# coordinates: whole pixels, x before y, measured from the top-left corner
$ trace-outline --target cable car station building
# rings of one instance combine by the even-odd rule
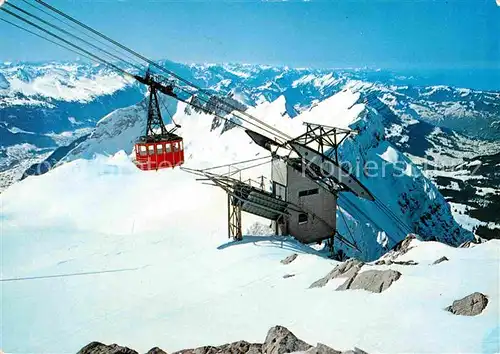
[[[319,185],[305,175],[305,170],[300,168],[300,160],[296,165],[288,164],[278,158],[272,161],[271,179],[272,183],[272,192],[274,197],[287,202],[289,206],[286,214],[274,221],[276,234],[281,235],[292,235],[300,241],[304,243],[311,243],[316,242],[333,237],[336,231],[336,214],[337,196]]]
[[[354,132],[350,130],[306,123],[306,133],[283,144],[277,144],[272,140],[256,132],[247,130],[248,134],[256,144],[271,152],[271,188],[265,189],[263,182],[257,187],[240,179],[233,178],[234,174],[215,174],[212,169],[198,170],[184,168],[185,171],[201,176],[200,180],[221,188],[228,194],[228,236],[238,240],[242,240],[242,211],[270,220],[275,230],[276,235],[290,235],[305,244],[329,240],[331,248],[335,237],[352,247],[358,247],[337,232],[336,223],[337,197],[339,192],[352,192],[358,197],[374,201],[373,196],[356,178],[339,165],[337,148],[346,137]],[[276,147],[287,149],[299,157],[278,156]],[[310,145],[315,145],[313,149]],[[329,158],[333,154],[334,158]]]

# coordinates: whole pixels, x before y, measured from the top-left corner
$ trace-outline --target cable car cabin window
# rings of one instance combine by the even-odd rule
[[[166,149],[165,148],[166,153],[170,153],[172,150],[171,145],[170,143],[166,143],[165,145]]]
[[[154,155],[155,153],[154,145],[148,145],[148,149],[149,155]]]
[[[318,188],[314,188],[314,189],[305,190],[301,191],[299,191],[298,195],[299,197],[303,197],[317,194],[319,193],[319,189]]]
[[[141,144],[139,148],[140,150],[139,152],[140,156],[147,156],[147,150],[146,146],[142,145]]]
[[[182,141],[178,144],[180,144],[180,150],[183,150],[183,141]]]
[[[157,152],[157,154],[163,154],[163,145],[159,144],[156,146]]]
[[[174,150],[176,153],[179,149],[179,144],[180,143],[176,142],[174,144]]]
[[[300,224],[304,224],[308,222],[308,215],[305,213],[300,213],[298,216],[298,223]]]

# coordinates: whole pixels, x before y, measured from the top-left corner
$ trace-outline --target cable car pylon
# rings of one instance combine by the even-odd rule
[[[135,145],[135,163],[138,168],[145,171],[176,167],[184,164],[184,153],[183,138],[173,132],[180,126],[173,121],[173,117],[171,117],[174,127],[170,130],[167,129],[163,120],[160,105],[160,100],[158,96],[158,88],[160,87],[162,91],[170,96],[176,96],[173,92],[173,85],[162,85],[154,80],[148,69],[144,78],[139,77],[141,81],[149,86],[149,93],[147,117],[146,130],[145,134],[139,138]]]

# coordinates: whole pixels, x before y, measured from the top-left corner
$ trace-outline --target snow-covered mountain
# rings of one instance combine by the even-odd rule
[[[354,167],[351,172],[375,195],[377,203],[370,203],[346,193],[339,202],[341,209],[339,217],[339,231],[344,235],[348,235],[359,244],[363,254],[356,254],[358,258],[369,260],[375,259],[404,238],[408,232],[416,232],[426,240],[437,240],[456,246],[472,238],[472,233],[460,228],[453,218],[450,208],[437,189],[410,160],[384,139],[383,117],[376,110],[365,105],[361,94],[346,90],[332,96],[293,118],[288,116],[286,100],[283,95],[273,102],[262,103],[247,111],[291,136],[297,136],[305,132],[304,122],[309,122],[354,129],[360,132],[356,136],[345,141],[340,150],[340,158],[343,164],[349,163]],[[179,102],[174,119],[182,127],[179,132],[185,139],[184,143],[187,154],[186,166],[193,168],[207,167],[251,159],[257,156],[266,156],[266,151],[255,145],[241,129],[226,130],[223,125],[214,124],[214,117],[193,110],[183,103]],[[144,100],[137,105],[117,110],[99,121],[93,133],[64,157],[61,161],[66,163],[80,159],[91,159],[97,155],[113,155],[123,150],[129,155],[132,151],[134,142],[144,133],[145,122],[136,118],[146,114],[147,106]],[[257,179],[261,174],[270,179],[270,166],[249,172],[249,178]],[[376,238],[383,232],[389,236],[389,243],[383,247]],[[366,175],[364,168],[368,163],[379,170],[373,175]],[[353,251],[340,244],[346,254],[353,256]],[[396,216],[392,217],[379,204],[389,209]],[[396,175],[400,166],[403,172],[401,176]],[[358,171],[355,166],[361,166]]]
[[[466,248],[453,247],[473,237],[454,220],[452,209],[433,183],[421,172],[416,163],[435,162],[449,153],[448,164],[462,163],[461,174],[469,173],[475,162],[466,158],[489,144],[430,124],[401,117],[371,91],[365,91],[358,81],[333,82],[303,78],[308,83],[290,96],[262,90],[262,96],[242,90],[232,93],[250,106],[249,112],[295,137],[304,130],[304,121],[359,129],[359,133],[347,139],[341,146],[340,159],[362,168],[351,170],[376,195],[379,205],[346,193],[339,199],[338,226],[341,233],[356,240],[363,253],[344,248],[347,253],[372,262],[360,265],[359,274],[387,270],[398,276],[389,288],[374,294],[364,290],[337,290],[347,281],[344,277],[328,277],[338,262],[327,258],[320,247],[303,245],[290,238],[260,235],[247,237],[241,242],[227,242],[227,197],[221,190],[205,185],[178,168],[145,173],[134,166],[130,154],[135,137],[143,133],[146,107],[142,98],[101,117],[92,132],[72,146],[53,150],[49,162],[58,166],[39,176],[29,176],[7,188],[0,196],[2,232],[2,310],[0,345],[6,352],[75,352],[91,341],[114,342],[144,351],[155,345],[172,350],[241,340],[260,341],[269,327],[280,323],[311,344],[320,341],[332,347],[345,350],[358,346],[369,352],[395,353],[498,352],[498,263],[499,241],[493,240]],[[254,144],[242,129],[228,129],[210,115],[189,109],[185,104],[168,101],[185,142],[187,167],[201,168],[268,155],[266,151]],[[485,295],[488,303],[477,316],[461,317],[446,310],[454,301],[477,291]],[[265,234],[266,222],[245,214],[243,229]],[[237,67],[211,66],[213,72],[231,70],[231,80],[251,80]],[[242,179],[270,174],[269,164],[243,171]],[[406,226],[421,234],[403,247]],[[497,159],[483,158],[485,171],[496,170]],[[380,173],[371,174],[365,169],[367,161],[374,161]],[[299,257],[285,266],[280,261],[296,252]],[[398,243],[397,250],[375,261],[384,251]],[[414,138],[419,124],[426,146]],[[381,209],[380,203],[393,212],[402,224]],[[326,276],[326,286],[309,288]],[[247,70],[276,71],[272,68],[248,67]],[[297,106],[300,91],[306,98]],[[194,67],[181,66],[188,74]],[[434,265],[444,255],[448,260]]]
[[[489,156],[500,152],[498,120],[499,115],[500,93],[439,86],[414,86],[407,83],[419,81],[381,71],[355,70],[322,70],[252,65],[226,64],[185,65],[164,61],[163,64],[186,78],[223,96],[230,94],[236,99],[250,106],[274,101],[283,95],[287,115],[294,118],[333,94],[346,89],[359,94],[369,107],[376,110],[383,118],[386,138],[415,163],[424,169],[424,173],[434,181],[453,204],[453,212],[469,230],[480,228],[480,235],[490,237],[500,225],[495,214],[487,211],[499,207],[496,168],[491,168],[475,175],[470,171],[460,171],[460,165],[476,158],[489,160]],[[83,64],[12,64],[1,66],[0,71],[10,87],[0,91],[1,102],[8,108],[2,110],[0,122],[8,129],[0,135],[13,138],[3,139],[2,155],[4,186],[20,178],[29,166],[44,159],[59,145],[64,145],[60,136],[70,136],[74,139],[89,133],[88,127],[92,126],[102,117],[117,108],[132,106],[143,98],[143,90],[118,77],[103,67]],[[480,195],[477,201],[445,191],[451,186],[443,177],[449,178],[452,170],[457,170],[465,189],[471,193]],[[125,123],[132,129],[141,130],[143,126],[137,111],[132,110]],[[44,107],[44,102],[57,103],[63,107],[71,107],[71,117],[62,109],[51,110]],[[99,129],[100,139],[113,145],[113,132]],[[93,153],[82,145],[79,149],[88,157]],[[7,112],[19,112],[6,119]],[[50,118],[32,119],[43,114]],[[105,153],[115,153],[116,149],[110,148]],[[88,123],[83,117],[92,117]],[[74,93],[69,93],[73,87],[77,88]],[[50,165],[56,161],[51,157]],[[57,152],[56,156],[66,155]],[[109,105],[102,103],[112,101]]]
[[[8,63],[0,66],[0,190],[21,178],[25,170],[35,163],[43,160],[58,147],[68,145],[74,140],[88,134],[98,120],[111,111],[136,102],[142,98],[144,90],[127,80],[102,66],[78,63],[44,63],[36,64]]]

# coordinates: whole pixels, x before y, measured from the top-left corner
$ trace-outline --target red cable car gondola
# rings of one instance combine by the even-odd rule
[[[158,98],[156,85],[152,83],[149,88],[150,92],[149,99],[148,113],[146,135],[140,137],[135,145],[135,163],[138,168],[145,171],[150,170],[156,170],[166,168],[171,168],[182,165],[184,161],[184,149],[182,137],[173,132],[180,126],[176,125],[172,130],[167,131],[162,118]],[[149,72],[144,80],[149,81]]]
[[[144,136],[139,139],[135,145],[136,166],[142,170],[156,170],[164,168],[171,168],[182,165],[184,161],[184,154],[183,139],[179,136],[175,134],[171,134],[168,136],[158,136],[152,137],[148,136]]]

